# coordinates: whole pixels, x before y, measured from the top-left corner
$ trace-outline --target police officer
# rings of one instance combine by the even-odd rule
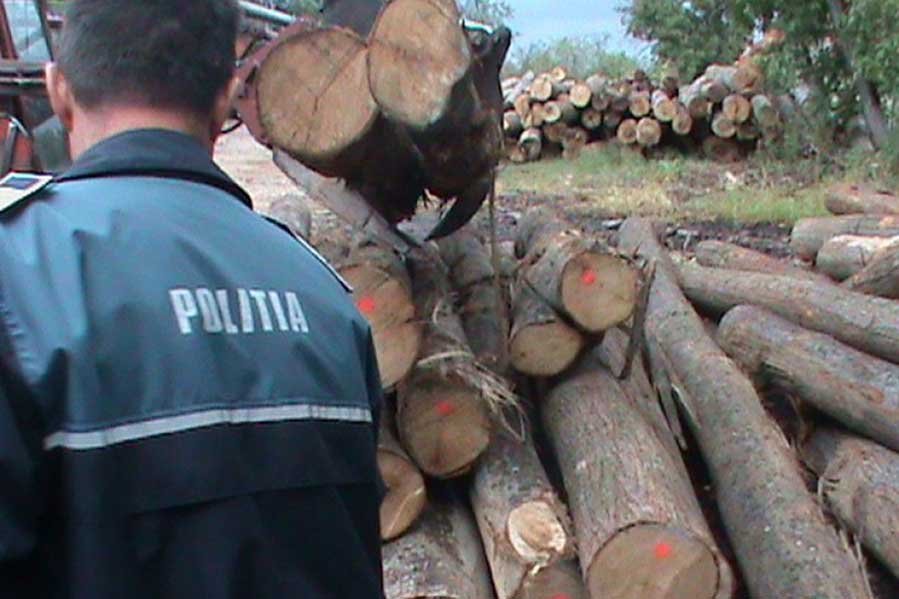
[[[234,0],[69,0],[58,64],[48,66],[47,81],[53,107],[70,133],[74,166],[50,183],[14,176],[0,188],[0,597],[96,599],[241,598],[364,599],[381,597],[378,478],[375,451],[380,385],[368,327],[354,309],[343,282],[308,247],[253,212],[249,196],[211,161],[211,150],[229,109],[239,11]]]

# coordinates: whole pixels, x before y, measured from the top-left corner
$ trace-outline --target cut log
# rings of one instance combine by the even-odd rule
[[[541,570],[527,581],[521,591],[514,599],[590,599],[577,564],[573,561],[559,562]]]
[[[576,125],[580,119],[580,113],[577,107],[573,104],[569,95],[567,94],[561,94],[557,99],[561,114],[561,121],[569,125]]]
[[[752,384],[709,337],[702,322],[680,291],[674,266],[660,244],[651,222],[644,219],[627,219],[620,232],[620,248],[656,263],[656,274],[647,314],[647,341],[657,349],[657,355],[678,391],[689,421],[716,486],[718,506],[753,597],[818,597],[822,599],[860,599],[866,596],[864,581],[857,566],[845,549],[835,530],[827,523],[818,504],[806,488],[797,458],[775,422],[767,415]]]
[[[530,113],[528,119],[523,123],[526,129],[542,127],[545,123],[546,119],[546,108],[544,103],[533,103],[530,108]]]
[[[503,119],[503,127],[505,135],[508,137],[518,138],[524,130],[522,120],[518,113],[514,111],[505,111]]]
[[[473,360],[460,319],[453,309],[448,275],[439,257],[420,250],[410,255],[410,270],[412,275],[416,314],[426,327],[419,360],[411,374],[398,387],[397,427],[403,444],[422,471],[433,477],[450,478],[467,472],[489,444],[491,429],[487,408],[477,384],[463,373]]]
[[[624,113],[614,111],[604,112],[603,125],[607,130],[617,133],[618,128],[624,119]]]
[[[816,267],[822,272],[839,281],[849,278],[866,267],[878,252],[894,243],[899,243],[899,238],[863,237],[851,235],[841,235],[827,241],[818,252],[816,260]]]
[[[482,241],[470,228],[466,228],[439,242],[441,256],[450,269],[450,277],[457,294],[457,301],[466,337],[475,356],[483,364],[499,375],[508,369],[508,345],[509,323],[508,309],[499,287],[490,254]]]
[[[625,393],[611,374],[592,360],[587,360],[576,373],[551,391],[543,407],[543,422],[558,456],[579,540],[580,563],[585,572],[591,597],[612,597],[620,599],[673,598],[687,597],[701,599],[730,596],[730,591],[720,589],[719,560],[689,481],[684,478],[669,449],[660,441],[643,417],[639,404]]]
[[[712,131],[717,137],[725,139],[730,139],[736,136],[737,128],[735,122],[728,118],[724,112],[719,112],[714,115],[712,122]]]
[[[593,95],[605,93],[609,84],[608,80],[605,76],[598,74],[593,74],[585,80],[585,84],[589,87]]]
[[[543,123],[547,124],[551,124],[559,122],[562,122],[563,113],[561,105],[555,101],[548,101],[543,104]]]
[[[686,108],[690,115],[694,119],[704,119],[710,116],[712,108],[712,103],[703,95],[702,90],[703,80],[700,78],[691,85],[682,90],[679,97],[681,102]]]
[[[424,480],[420,472],[397,441],[394,432],[394,417],[392,410],[384,409],[382,413],[378,443],[377,458],[379,470],[387,491],[380,508],[381,537],[385,542],[394,539],[404,534],[420,516],[427,503],[427,494]]]
[[[593,92],[591,87],[585,82],[576,82],[569,92],[570,101],[577,109],[584,109],[591,105]]]
[[[652,103],[650,95],[645,92],[635,92],[630,97],[630,102],[629,109],[632,115],[636,118],[641,118],[649,115],[652,111]]]
[[[532,100],[529,94],[519,96],[515,99],[514,106],[516,112],[521,118],[523,120],[527,118],[531,111]]]
[[[337,261],[337,270],[353,288],[353,298],[359,310],[371,325],[382,383],[385,388],[391,388],[408,375],[416,362],[422,342],[422,327],[416,318],[412,294],[412,285],[405,265],[394,252],[372,243],[364,243],[352,249],[347,258]]]
[[[827,209],[835,215],[856,214],[899,214],[899,195],[861,185],[855,185],[839,184],[828,190],[826,202]]]
[[[633,119],[624,119],[619,125],[617,131],[617,138],[620,143],[624,145],[632,145],[637,143],[637,121]]]
[[[687,108],[679,102],[676,105],[676,112],[671,124],[672,129],[677,135],[684,136],[689,135],[693,128],[693,118]]]
[[[529,434],[523,443],[502,433],[496,436],[476,469],[470,493],[471,500],[493,576],[494,585],[498,599],[512,599],[520,596],[539,571],[554,563],[574,555],[574,540],[567,510],[554,491],[533,445]]]
[[[557,144],[561,144],[565,137],[569,129],[567,124],[560,122],[555,122],[557,123],[548,124],[543,127],[543,133],[546,140],[551,143]]]
[[[674,65],[666,65],[662,71],[661,80],[661,86],[669,96],[676,96],[680,85],[680,73],[678,68]]]
[[[684,263],[680,267],[681,282],[685,293],[693,301],[709,311],[723,313],[741,304],[750,304],[765,308],[803,327],[830,335],[850,346],[899,364],[899,304],[886,299],[870,297],[842,289],[838,286],[819,284],[789,277],[706,268]]]
[[[383,553],[385,599],[491,599],[493,595],[488,572],[477,530],[470,513],[460,503],[440,501],[435,503],[427,509],[419,521],[408,534],[384,546]]]
[[[741,124],[747,122],[750,118],[752,114],[752,104],[743,95],[737,94],[731,94],[723,101],[722,108],[722,113],[733,122],[737,124]]]
[[[899,236],[899,216],[857,215],[850,216],[800,219],[793,228],[791,240],[791,247],[801,258],[812,261],[826,241],[841,235],[849,235],[883,237],[890,237]]]
[[[599,110],[592,108],[586,108],[581,114],[580,123],[586,130],[594,131],[600,128],[603,123],[603,113]]]
[[[673,121],[677,115],[678,109],[677,102],[669,97],[669,96],[664,90],[656,90],[652,95],[652,111],[653,115],[658,121],[667,123]]]
[[[780,117],[777,110],[774,105],[768,97],[763,95],[757,95],[752,97],[751,103],[754,117],[757,123],[764,129],[779,125],[780,121]]]
[[[816,431],[802,447],[804,461],[820,476],[820,486],[824,499],[833,513],[895,575],[899,576],[899,517],[899,455],[867,440],[851,436],[834,429],[824,428]]]
[[[550,100],[554,97],[554,86],[552,81],[545,76],[538,76],[530,86],[529,93],[533,100],[540,102],[546,102]]]
[[[757,88],[760,81],[761,73],[755,68],[748,64],[734,66],[728,65],[712,65],[708,67],[705,73],[705,77],[722,84],[730,91],[736,93],[741,94],[750,92]]]
[[[549,78],[555,82],[560,82],[564,81],[569,78],[567,69],[561,66],[555,66],[548,74]]]
[[[257,89],[260,120],[268,141],[298,159],[328,174],[340,172],[346,162],[355,160],[379,116],[378,106],[368,87],[367,49],[364,41],[353,32],[340,28],[322,28],[301,32],[272,50],[259,68]],[[297,86],[296,81],[303,81],[303,86]],[[294,90],[284,94],[285,89]]]
[[[859,293],[893,299],[899,299],[899,243],[893,243],[877,253],[866,267],[851,277],[845,284],[846,288]]]
[[[297,194],[292,193],[283,195],[272,203],[267,212],[270,217],[288,227],[293,234],[307,241],[310,241],[312,225],[312,213],[306,201]]]
[[[760,252],[732,244],[713,240],[709,240],[698,243],[695,251],[697,260],[703,266],[751,272],[763,273],[795,277],[800,279],[818,282],[828,282],[827,278],[804,268],[793,265],[785,260],[781,260]]]
[[[611,96],[611,108],[616,111],[624,113],[630,109],[631,95],[633,92],[632,86],[626,81],[620,81],[610,88],[609,92]]]
[[[518,146],[524,154],[526,162],[536,161],[542,152],[542,134],[539,128],[530,128],[523,132],[519,139]]]
[[[584,129],[580,127],[569,127],[566,131],[562,138],[563,152],[563,157],[570,160],[578,158],[589,141],[589,133]]]
[[[652,147],[656,146],[661,142],[662,132],[662,127],[658,120],[649,117],[645,117],[638,122],[637,127],[637,142],[642,147]]]
[[[515,78],[503,82],[502,87],[505,109],[513,109],[518,98],[527,94],[529,88],[535,77],[534,72],[530,71],[520,78]]]
[[[719,104],[731,93],[728,87],[719,81],[714,80],[704,79],[701,88],[701,95],[707,100],[713,104]]]
[[[843,423],[847,427],[895,450],[899,449],[899,366],[867,355],[845,345],[826,335],[806,330],[767,311],[755,307],[743,306],[730,311],[719,325],[718,340],[723,349],[748,372],[770,382]]]
[[[545,377],[554,376],[563,372],[573,364],[585,345],[585,340],[579,332],[568,324],[525,283],[519,278],[512,291],[512,327],[510,345],[510,356],[513,367],[520,373],[537,377]]]

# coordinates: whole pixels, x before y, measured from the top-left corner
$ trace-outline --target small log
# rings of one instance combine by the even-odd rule
[[[846,288],[859,293],[891,299],[899,299],[899,243],[893,243],[879,252],[871,259],[870,264],[847,280],[845,284]]]
[[[760,252],[732,244],[713,240],[709,240],[698,243],[695,251],[697,260],[703,266],[751,272],[763,273],[795,277],[800,279],[818,282],[827,282],[827,278],[807,269],[793,265],[785,260],[781,260]]]
[[[899,450],[899,366],[867,355],[847,346],[824,334],[808,331],[765,310],[743,305],[730,311],[720,323],[718,337],[720,346],[748,372],[767,380],[841,422],[851,429],[895,450]]]
[[[512,290],[512,327],[510,345],[510,356],[513,367],[520,373],[537,377],[545,377],[554,376],[563,372],[572,365],[585,346],[585,340],[579,332],[568,324],[525,283],[519,278]]]
[[[702,82],[701,91],[701,95],[707,100],[713,104],[719,104],[723,102],[725,98],[729,95],[730,91],[728,87],[719,81],[706,79]]]
[[[464,375],[463,367],[470,364],[473,358],[461,322],[452,305],[452,293],[445,267],[439,257],[421,250],[409,256],[417,316],[424,323],[425,331],[419,361],[409,376],[398,387],[397,427],[402,443],[421,470],[432,477],[449,478],[464,474],[486,449],[490,439],[491,425],[481,391],[471,379]]]
[[[563,112],[561,104],[556,101],[549,101],[544,103],[542,107],[543,119],[543,124],[550,124],[562,122]]]
[[[869,265],[876,254],[885,248],[895,243],[899,243],[899,237],[890,238],[874,237],[863,237],[852,235],[842,235],[828,240],[821,248],[817,254],[816,263],[817,268],[835,280],[842,281],[854,275]]]
[[[577,564],[572,560],[559,562],[541,570],[527,581],[515,599],[590,599]]]
[[[751,101],[753,115],[757,123],[764,129],[774,127],[780,125],[780,117],[778,112],[771,100],[766,95],[754,95]]]
[[[676,113],[674,118],[671,123],[672,129],[677,135],[684,136],[689,135],[692,131],[694,122],[689,110],[682,104],[679,101],[676,105]]]
[[[641,118],[649,115],[652,111],[652,103],[650,95],[645,92],[635,92],[631,94],[629,108],[631,114],[636,118]]]
[[[634,91],[630,83],[626,81],[620,81],[608,90],[611,96],[611,108],[616,111],[624,113],[630,110],[631,96]]]
[[[580,563],[586,574],[590,596],[627,598],[730,597],[730,589],[720,590],[719,559],[692,489],[668,449],[657,437],[642,415],[639,403],[623,391],[611,374],[590,359],[576,373],[551,391],[542,410],[544,424],[558,456],[579,540]]]
[[[671,99],[665,91],[659,89],[652,93],[652,115],[660,122],[667,123],[673,121],[678,112],[677,102]]]
[[[307,241],[311,239],[312,219],[312,214],[307,202],[297,194],[291,193],[282,196],[273,202],[268,208],[268,216],[287,226],[293,234]]]
[[[558,97],[557,102],[560,108],[561,114],[561,121],[569,125],[574,125],[578,123],[580,119],[580,113],[577,107],[573,103],[569,95],[567,94],[563,94]]]
[[[560,82],[564,81],[569,78],[567,69],[561,66],[555,66],[548,74],[549,78],[555,82]]]
[[[818,597],[822,599],[859,599],[866,597],[864,580],[834,529],[827,523],[819,505],[806,488],[797,458],[775,422],[767,415],[752,384],[724,354],[706,332],[704,325],[680,291],[675,267],[657,239],[652,223],[644,219],[627,219],[620,232],[620,248],[656,263],[656,275],[649,301],[646,325],[647,339],[679,393],[686,414],[715,483],[719,508],[753,597]]]
[[[690,115],[694,119],[703,119],[707,118],[711,115],[712,103],[703,95],[702,90],[703,80],[700,78],[691,85],[682,90],[679,97],[681,102],[686,108]]]
[[[542,152],[542,134],[539,128],[530,128],[523,132],[519,139],[518,146],[522,151],[525,157],[525,161],[529,162],[538,160]]]
[[[515,78],[503,82],[502,87],[505,109],[513,109],[518,98],[527,94],[529,88],[535,77],[534,72],[530,71],[520,78]]]
[[[722,84],[730,91],[736,93],[741,94],[749,92],[756,88],[761,74],[754,68],[747,64],[742,65],[712,65],[708,67],[705,73],[706,77]]]
[[[518,113],[514,111],[505,111],[503,119],[503,126],[504,132],[507,137],[519,138],[524,129],[522,120]]]
[[[750,304],[765,308],[805,328],[827,334],[853,347],[899,364],[899,304],[889,300],[867,296],[842,289],[837,286],[804,281],[790,277],[707,268],[689,264],[680,264],[680,275],[684,293],[697,304],[713,312],[723,313],[741,304]]]
[[[733,122],[737,124],[741,124],[747,122],[750,118],[752,114],[752,104],[743,95],[737,94],[731,94],[723,100],[722,109],[722,113]]]
[[[658,120],[649,117],[645,117],[638,122],[637,127],[637,143],[642,147],[652,147],[656,146],[661,142],[662,132],[662,127]]]
[[[591,105],[593,90],[586,82],[575,82],[569,93],[570,100],[575,107],[579,109],[585,109]]]
[[[386,542],[403,535],[419,517],[427,504],[427,494],[424,480],[420,472],[396,439],[394,432],[394,415],[391,410],[385,409],[382,413],[378,443],[377,458],[379,470],[387,491],[380,508],[381,538]]]
[[[544,126],[546,119],[546,105],[543,103],[533,103],[531,106],[529,118],[523,123],[526,129],[531,128],[538,128]]]
[[[385,388],[391,388],[408,375],[416,362],[422,342],[422,327],[416,318],[412,292],[412,284],[405,266],[401,260],[394,252],[373,243],[364,243],[353,248],[347,258],[337,260],[337,270],[353,288],[353,298],[359,310],[371,325],[382,383]]]
[[[858,214],[899,214],[899,196],[885,191],[881,191],[867,186],[857,185],[840,184],[828,189],[826,204],[828,210],[835,215]]]
[[[539,459],[529,434],[523,442],[513,439],[504,433],[496,436],[476,469],[470,493],[471,500],[493,576],[494,585],[498,599],[518,598],[539,572],[550,565],[574,555],[574,539],[567,510],[556,494]]]
[[[514,108],[516,112],[522,120],[526,119],[531,111],[532,100],[529,94],[524,94],[516,98],[514,102]]]
[[[624,119],[619,125],[617,131],[617,138],[620,143],[624,145],[632,145],[637,143],[637,121],[633,119]]]
[[[543,129],[543,133],[546,140],[551,143],[557,144],[561,144],[569,129],[567,124],[560,122],[545,125]]]
[[[603,123],[603,113],[599,110],[592,108],[586,108],[581,114],[580,123],[586,130],[594,131],[600,128]]]
[[[816,431],[802,446],[802,455],[808,466],[819,475],[822,494],[832,512],[895,575],[899,576],[899,517],[899,455],[869,441],[827,427]]]
[[[461,503],[441,501],[432,503],[409,533],[383,547],[384,581],[385,599],[491,599],[493,595],[486,563],[477,530],[470,513]]]
[[[882,237],[890,237],[899,236],[899,216],[861,215],[850,216],[811,218],[798,220],[792,232],[791,243],[792,248],[802,259],[813,260],[826,241],[841,235],[848,235]]]
[[[725,139],[735,138],[737,130],[736,123],[727,117],[724,112],[719,112],[714,115],[711,126],[713,132],[717,137]]]
[[[546,102],[550,100],[554,97],[554,85],[552,81],[545,76],[538,76],[530,86],[529,93],[533,100],[540,102]]]

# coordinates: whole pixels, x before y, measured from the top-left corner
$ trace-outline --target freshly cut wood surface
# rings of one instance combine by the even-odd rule
[[[584,109],[591,105],[593,92],[590,86],[584,82],[576,82],[572,87],[569,93],[570,99],[573,105],[579,109]]]
[[[472,516],[460,502],[439,500],[432,503],[409,533],[383,547],[385,599],[489,599],[493,597],[489,576],[480,541]]]
[[[816,260],[816,268],[836,280],[842,281],[856,274],[867,266],[878,252],[894,243],[899,243],[899,238],[866,237],[851,235],[842,235],[828,240],[819,251]]]
[[[387,489],[387,493],[382,501],[380,509],[381,534],[382,540],[388,541],[403,535],[421,514],[427,503],[427,494],[424,480],[420,472],[396,439],[394,432],[394,417],[392,410],[384,409],[382,413],[378,443],[377,458],[380,473]]]
[[[748,372],[765,379],[843,423],[847,427],[895,450],[899,450],[899,366],[868,355],[843,344],[824,334],[809,331],[760,308],[741,306],[730,311],[719,324],[718,339],[720,346]]]
[[[828,190],[826,204],[829,211],[836,215],[859,214],[899,214],[899,196],[889,192],[875,189],[864,185],[839,184]]]
[[[422,471],[433,477],[450,478],[466,473],[488,446],[492,428],[487,409],[479,388],[461,373],[459,366],[470,363],[473,358],[460,320],[453,306],[448,274],[439,256],[423,249],[409,256],[417,318],[424,323],[425,330],[419,359],[411,374],[398,385],[397,427],[403,444]]]
[[[842,289],[837,286],[798,280],[790,277],[705,268],[689,264],[680,264],[680,281],[685,294],[693,301],[708,310],[723,313],[739,305],[748,304],[765,308],[805,328],[827,334],[855,348],[899,364],[899,304],[889,300],[867,296]]]
[[[871,260],[870,264],[847,280],[845,287],[853,291],[869,295],[892,299],[899,299],[899,243],[893,243],[879,251]]]
[[[470,493],[472,503],[492,573],[498,599],[518,598],[544,568],[574,555],[574,539],[567,510],[555,492],[540,461],[529,433],[522,442],[506,434],[497,434],[475,471]]]
[[[792,232],[791,245],[792,249],[801,257],[808,260],[814,259],[817,253],[828,240],[841,235],[888,237],[899,236],[899,216],[863,215],[851,215],[838,217],[826,217],[802,219],[796,223]]]
[[[633,119],[625,119],[619,124],[617,131],[617,138],[620,143],[626,145],[632,145],[637,143],[637,121]]]
[[[675,116],[672,121],[672,130],[678,135],[684,136],[690,134],[693,128],[694,122],[689,110],[683,104],[677,103]]]
[[[369,89],[366,63],[368,51],[363,40],[351,31],[333,27],[303,31],[274,49],[259,68],[257,88],[260,120],[271,144],[284,150],[303,162],[334,172],[333,164],[354,151],[372,129],[379,114],[378,107]]]
[[[538,377],[546,377],[558,375],[572,365],[586,344],[585,340],[579,331],[568,324],[526,284],[520,278],[512,290],[512,326],[510,342],[510,356],[513,367],[520,373]]]
[[[637,141],[640,146],[645,147],[655,147],[660,143],[662,136],[662,127],[658,120],[647,117],[640,120],[637,125]]]
[[[823,428],[816,431],[802,446],[803,459],[820,477],[823,496],[831,510],[894,575],[899,575],[899,515],[899,455],[872,442],[831,428]]]
[[[581,123],[583,127],[591,131],[599,129],[603,122],[603,113],[599,110],[592,108],[586,108],[581,115]]]
[[[659,122],[671,122],[677,114],[677,104],[675,100],[671,99],[667,93],[659,89],[652,94],[652,109],[653,115]]]
[[[392,251],[371,243],[365,243],[352,249],[348,257],[337,262],[337,270],[353,288],[353,298],[359,310],[371,325],[382,383],[385,388],[391,388],[408,375],[417,359],[422,342],[422,327],[415,314],[415,308],[412,297],[412,284],[405,266],[398,256]]]
[[[659,440],[643,416],[638,402],[623,391],[611,374],[593,360],[588,360],[571,376],[550,392],[543,409],[543,420],[559,460],[578,535],[581,566],[585,569],[591,597],[647,599],[688,597],[702,599],[730,596],[730,591],[721,594],[718,558],[691,486],[665,444]]]
[[[737,94],[730,94],[724,101],[722,107],[722,113],[729,119],[735,123],[740,124],[744,123],[751,117],[752,111],[752,105],[744,96]]]
[[[656,274],[647,315],[647,340],[657,348],[657,354],[679,395],[714,482],[721,514],[753,597],[817,597],[821,599],[860,599],[868,595],[858,568],[805,485],[797,457],[775,422],[767,415],[752,384],[706,333],[706,327],[680,291],[675,267],[659,242],[651,220],[627,219],[620,232],[620,248],[656,263]]]
[[[641,118],[650,114],[652,110],[652,102],[649,93],[643,92],[634,92],[630,97],[630,113],[636,118]]]
[[[717,137],[728,139],[735,137],[737,128],[735,122],[727,117],[727,115],[723,112],[719,112],[714,115],[712,122],[712,130]]]
[[[726,242],[707,240],[699,243],[695,250],[697,260],[702,266],[797,277],[801,279],[822,282],[827,282],[826,278],[814,272],[792,264],[785,260],[778,259],[763,253]]]

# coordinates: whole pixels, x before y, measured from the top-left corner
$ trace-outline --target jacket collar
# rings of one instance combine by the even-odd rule
[[[54,180],[61,182],[92,178],[120,176],[149,176],[182,179],[205,184],[224,190],[252,209],[252,201],[248,193],[213,162],[206,148],[196,139],[186,134],[170,130],[158,129],[140,129],[121,133],[100,142],[81,155],[70,168]]]

